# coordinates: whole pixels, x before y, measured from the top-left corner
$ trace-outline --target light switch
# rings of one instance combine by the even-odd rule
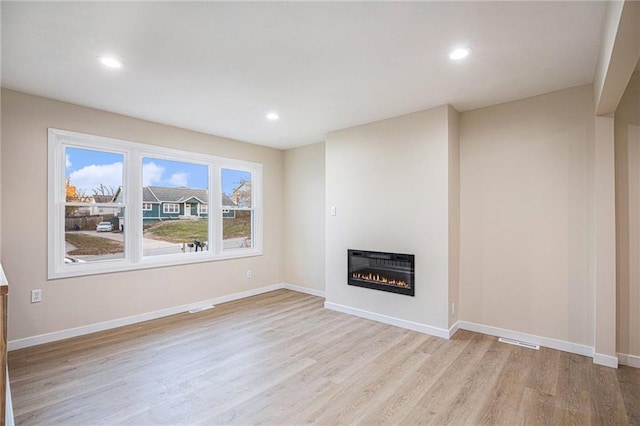
[[[336,208],[337,207],[333,206],[330,208],[330,212],[331,216],[336,216]]]

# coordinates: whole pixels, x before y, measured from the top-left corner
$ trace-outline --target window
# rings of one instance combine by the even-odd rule
[[[123,167],[125,155],[121,152],[66,146],[62,151],[64,155],[64,185],[59,185],[59,191],[65,200],[58,206],[58,213],[65,218],[59,237],[65,244],[64,262],[71,265],[97,262],[114,259],[121,259],[125,256],[124,233],[119,231],[117,220],[110,214],[103,214],[105,207],[124,208],[124,204],[115,204],[108,202],[95,202],[106,198],[98,196],[98,192],[110,191],[112,196],[115,189],[122,186],[123,178]],[[106,197],[107,200],[113,197]]]
[[[196,252],[209,251],[209,222],[208,217],[199,215],[198,204],[207,202],[209,198],[209,165],[196,163],[191,161],[178,161],[171,159],[155,157],[143,157],[142,161],[143,181],[143,193],[149,192],[154,197],[163,204],[162,215],[158,217],[143,217],[142,231],[143,235],[143,256],[157,256],[171,254],[182,254]]]
[[[245,170],[241,170],[222,168],[221,173],[222,208],[223,218],[223,251],[248,248],[252,247],[253,236],[252,181],[252,172]]]
[[[178,214],[180,211],[180,205],[178,204],[163,204],[163,213],[176,214]]]
[[[49,250],[48,277],[56,278],[224,259],[262,255],[262,164],[241,161],[54,129],[49,129]],[[208,205],[221,206],[210,213]]]

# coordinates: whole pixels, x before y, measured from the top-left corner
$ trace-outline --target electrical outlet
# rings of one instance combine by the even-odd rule
[[[251,270],[247,270],[246,274],[246,278],[249,279],[253,278],[252,277],[252,272]]]
[[[453,303],[451,305],[451,316],[455,316],[456,312],[456,305],[457,304]]]
[[[35,290],[31,290],[31,303],[37,303],[42,301],[42,291],[41,289],[37,289]]]

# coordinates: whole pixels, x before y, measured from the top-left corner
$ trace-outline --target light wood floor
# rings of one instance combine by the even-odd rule
[[[195,314],[184,314],[9,353],[11,387],[17,424],[274,424],[281,425],[313,422],[321,424],[577,424],[640,424],[640,370],[623,367],[617,370],[593,365],[591,359],[544,348],[538,351],[498,343],[496,338],[461,330],[449,341],[323,309],[323,299],[281,289],[271,293],[220,305],[211,310]]]

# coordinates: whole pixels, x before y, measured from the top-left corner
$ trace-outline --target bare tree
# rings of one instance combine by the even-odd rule
[[[93,195],[104,195],[113,196],[115,192],[115,188],[111,186],[107,186],[101,183],[98,187],[93,189]]]
[[[88,195],[82,190],[76,190],[74,186],[72,191],[67,191],[66,198],[66,202],[79,202],[86,203],[91,202],[93,197]],[[68,217],[77,216],[81,208],[80,206],[65,206],[65,216]]]

